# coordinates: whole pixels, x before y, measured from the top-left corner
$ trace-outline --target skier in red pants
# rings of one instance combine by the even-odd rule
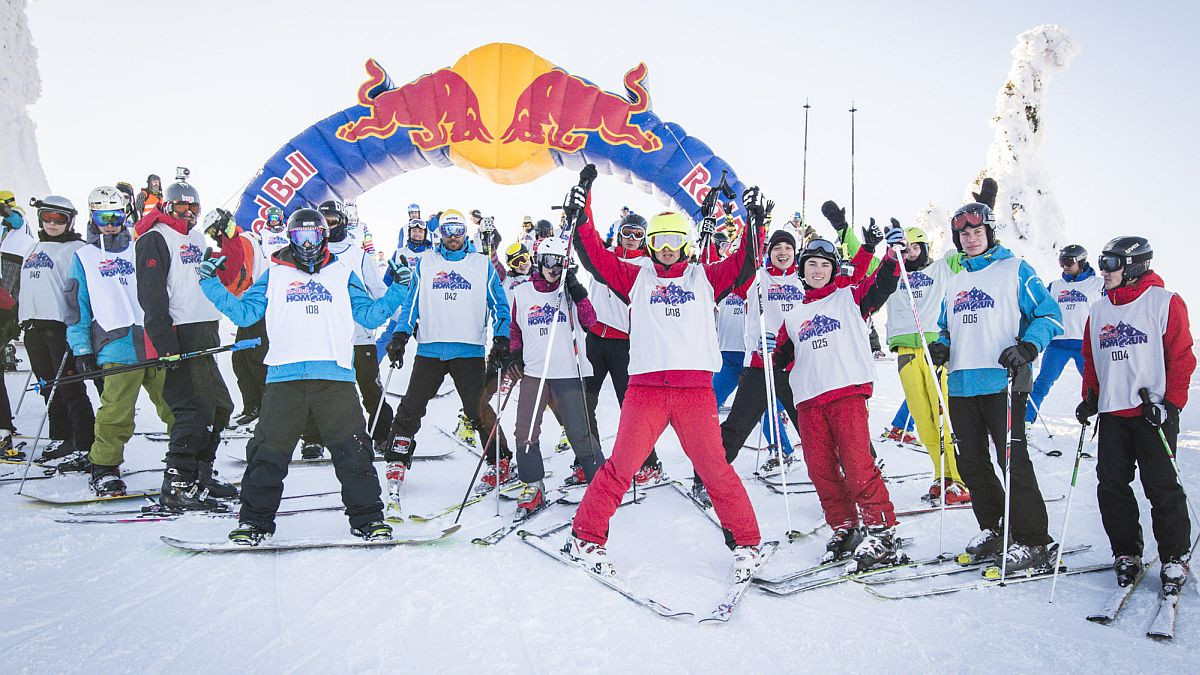
[[[838,274],[838,259],[835,244],[823,239],[812,240],[803,250],[799,263],[806,292],[802,304],[786,316],[775,347],[775,335],[766,335],[766,347],[777,351],[779,366],[793,362],[789,381],[797,408],[798,424],[805,463],[832,532],[824,559],[828,561],[853,555],[858,570],[896,561],[903,555],[895,531],[896,519],[890,495],[870,451],[867,399],[871,396],[875,371],[866,321],[896,289],[899,273],[892,245],[903,244],[904,230],[896,225],[887,231],[888,251],[875,273],[858,283]],[[866,536],[859,527],[860,519],[866,527]]]
[[[579,254],[607,286],[630,305],[630,379],[611,457],[595,475],[574,518],[572,534],[562,550],[564,557],[583,563],[592,572],[604,575],[616,574],[605,552],[609,521],[637,471],[668,424],[675,430],[683,449],[706,486],[734,557],[734,576],[739,579],[751,576],[761,561],[760,534],[754,511],[739,477],[725,460],[711,380],[721,363],[714,318],[717,303],[752,276],[756,260],[747,254],[753,247],[750,233],[766,215],[758,188],[747,189],[743,202],[758,221],[748,228],[738,253],[709,266],[687,262],[691,226],[683,214],[668,211],[653,217],[646,234],[653,266],[627,265],[605,247],[593,224],[587,190],[574,187],[568,197],[568,207],[585,208],[586,222],[580,226],[576,245]]]

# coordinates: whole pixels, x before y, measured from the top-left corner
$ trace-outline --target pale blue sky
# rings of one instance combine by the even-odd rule
[[[1050,84],[1045,161],[1072,235],[1093,254],[1115,233],[1150,235],[1167,282],[1187,292],[1192,233],[1190,201],[1198,173],[1196,120],[1199,11],[1194,3],[1041,2],[799,3],[651,3],[614,0],[599,3],[149,2],[39,0],[30,9],[31,26],[40,55],[44,97],[34,109],[43,164],[52,188],[82,203],[91,187],[125,178],[137,186],[151,170],[169,178],[177,163],[189,166],[207,207],[229,199],[279,146],[309,124],[353,103],[366,57],[379,58],[396,81],[410,81],[487,42],[512,41],[615,92],[625,71],[641,60],[648,62],[653,107],[661,118],[677,122],[729,161],[747,183],[758,183],[789,212],[800,207],[802,103],[811,99],[808,216],[820,226],[819,203],[826,198],[849,201],[849,103],[857,102],[857,203],[859,216],[912,218],[930,200],[952,209],[985,159],[996,92],[1005,79],[1017,33],[1042,23],[1059,23],[1081,43],[1082,53]],[[431,210],[481,207],[511,229],[524,213],[542,217],[574,178],[560,171],[518,188],[498,187],[459,169],[429,169],[399,177],[360,200],[363,216],[390,242],[404,206],[415,199]],[[595,194],[606,221],[623,202],[648,213],[659,206],[627,185],[601,180]],[[1033,261],[1044,274],[1054,272],[1052,259]]]

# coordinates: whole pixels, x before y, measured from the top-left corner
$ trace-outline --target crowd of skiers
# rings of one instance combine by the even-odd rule
[[[390,538],[429,403],[449,375],[462,405],[458,440],[476,446],[486,464],[477,492],[519,484],[518,517],[535,513],[548,503],[539,432],[549,407],[575,457],[563,487],[587,486],[561,554],[601,574],[614,573],[604,551],[611,517],[632,484],[647,487],[667,480],[654,445],[669,424],[694,468],[692,497],[716,511],[740,579],[754,574],[761,560],[761,532],[743,483],[730,464],[760,423],[772,449],[761,475],[801,468],[782,425],[795,425],[804,466],[831,530],[826,559],[852,558],[861,570],[903,557],[895,510],[872,446],[868,417],[879,347],[872,347],[872,316],[886,306],[886,348],[895,354],[908,417],[930,457],[934,479],[926,500],[971,505],[981,532],[965,546],[971,556],[1001,560],[1009,572],[1050,566],[1055,549],[1024,432],[1064,367],[1073,360],[1084,380],[1076,418],[1086,427],[1098,414],[1097,497],[1121,584],[1130,583],[1143,566],[1140,510],[1130,485],[1137,469],[1149,501],[1164,583],[1183,584],[1191,547],[1191,523],[1173,452],[1195,362],[1185,305],[1150,267],[1151,247],[1143,237],[1117,237],[1102,249],[1095,271],[1078,243],[1061,248],[1059,277],[1046,286],[1031,266],[1000,243],[995,224],[996,183],[991,180],[949,220],[955,251],[933,251],[930,233],[898,223],[855,231],[832,200],[820,209],[836,235],[827,240],[799,218],[772,230],[772,204],[754,187],[740,195],[745,227],[717,215],[717,189],[705,199],[700,224],[670,209],[646,219],[627,208],[603,236],[592,218],[590,165],[565,198],[559,226],[525,217],[518,239],[505,247],[492,218],[448,209],[426,218],[412,203],[395,252],[381,265],[353,206],[330,200],[289,213],[268,208],[261,231],[246,230],[223,208],[202,213],[199,194],[183,172],[166,188],[155,174],[136,196],[128,184],[98,187],[88,196],[85,224],[70,199],[54,195],[29,200],[36,216],[28,223],[12,192],[0,192],[0,336],[8,342],[20,334],[48,407],[50,442],[36,459],[69,471],[88,471],[97,495],[122,495],[122,451],[134,432],[134,405],[144,388],[170,433],[160,503],[171,510],[206,510],[240,497],[240,519],[229,539],[251,546],[272,535],[289,463],[298,444],[305,459],[330,453],[353,534],[369,540]],[[240,492],[213,471],[215,451],[229,425],[255,424]],[[237,340],[260,340],[232,356],[244,411],[239,417],[213,356],[222,315],[237,325]],[[595,417],[602,386],[610,378],[622,414],[607,459]],[[411,358],[409,387],[394,410],[385,400],[379,367],[398,368]],[[21,461],[7,395],[0,397],[0,448],[8,461]],[[519,387],[512,442],[496,421],[513,385]],[[386,496],[373,464],[378,453],[385,463]],[[89,378],[100,394],[95,411],[84,385]],[[576,263],[592,277],[589,289],[579,278]],[[723,422],[718,411],[734,395]]]

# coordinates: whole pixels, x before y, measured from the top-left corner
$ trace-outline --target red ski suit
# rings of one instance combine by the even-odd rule
[[[668,424],[674,429],[685,452],[708,491],[721,524],[736,545],[759,545],[760,533],[754,511],[739,476],[726,461],[719,426],[710,370],[673,370],[631,375],[611,456],[594,476],[576,513],[573,524],[575,537],[603,545],[607,540],[609,522],[639,468]],[[641,267],[621,262],[617,255],[605,248],[592,220],[589,201],[586,221],[579,229],[576,247],[586,269],[594,270],[600,280],[627,303]],[[751,248],[747,233],[738,252],[717,263],[703,266],[717,303],[753,274],[755,258],[746,254]],[[654,272],[662,279],[682,277],[690,263],[678,262],[668,267],[655,263]]]
[[[858,525],[860,521],[867,526],[892,526],[896,524],[895,512],[886,486],[871,454],[867,401],[873,390],[872,384],[867,382],[830,390],[810,399],[796,402],[799,434],[805,463],[821,504],[827,524],[832,528]],[[884,303],[897,286],[899,272],[894,254],[889,250],[876,272],[857,283],[850,277],[836,276],[833,282],[819,289],[806,289],[804,304],[827,297],[839,288],[851,287],[853,296],[865,320]],[[783,325],[777,333],[777,357],[782,364],[791,361],[794,347]],[[805,377],[820,377],[819,372],[805,373]]]

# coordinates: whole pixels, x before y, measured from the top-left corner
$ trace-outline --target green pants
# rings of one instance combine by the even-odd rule
[[[159,418],[170,428],[174,421],[174,416],[162,396],[164,375],[163,369],[155,367],[106,376],[95,423],[95,439],[88,457],[93,464],[103,466],[119,466],[123,461],[123,453],[125,445],[133,435],[135,428],[134,414],[140,388],[144,388],[155,406]],[[118,364],[105,364],[105,370]]]

